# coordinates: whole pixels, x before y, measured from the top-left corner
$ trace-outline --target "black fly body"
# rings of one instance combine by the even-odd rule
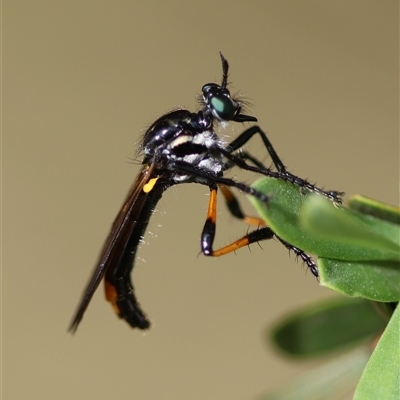
[[[285,247],[292,251],[304,261],[314,275],[318,277],[317,267],[307,254],[276,236],[268,226],[263,226],[231,244],[217,250],[213,249],[216,227],[217,190],[220,189],[233,216],[257,225],[265,223],[256,218],[248,218],[244,215],[236,198],[230,189],[235,188],[264,202],[268,203],[268,197],[247,185],[224,176],[225,172],[236,166],[244,170],[287,181],[305,190],[316,192],[336,202],[340,202],[341,192],[327,192],[288,172],[264,132],[257,126],[253,126],[243,132],[229,144],[221,140],[215,130],[217,124],[232,122],[257,122],[256,118],[245,113],[242,102],[230,94],[227,83],[229,66],[227,60],[220,53],[223,75],[221,84],[209,83],[203,86],[202,93],[201,109],[195,113],[185,109],[175,110],[160,117],[146,130],[140,145],[140,151],[143,155],[142,168],[132,186],[122,207],[113,224],[93,274],[86,288],[70,327],[70,332],[76,330],[100,282],[104,279],[106,297],[119,317],[125,319],[132,328],[147,329],[151,324],[139,306],[131,279],[131,275],[139,243],[142,239],[150,218],[157,203],[168,188],[174,185],[185,183],[196,183],[210,187],[210,195],[206,221],[201,236],[201,251],[207,256],[220,256],[252,243],[276,237]],[[240,150],[256,134],[260,135],[277,171],[264,167],[258,160],[247,153]]]

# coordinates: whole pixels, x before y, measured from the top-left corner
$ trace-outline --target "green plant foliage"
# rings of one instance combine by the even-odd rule
[[[302,194],[297,186],[274,178],[262,178],[254,183],[252,187],[267,195],[271,196],[270,201],[266,204],[259,201],[253,197],[248,197],[260,215],[279,237],[305,251],[321,257],[342,260],[391,260],[400,261],[400,230],[398,225],[393,224],[370,217],[334,204],[322,197],[309,192]]]
[[[316,256],[321,284],[347,296],[363,298],[386,303],[386,310],[400,299],[400,209],[357,195],[349,199],[349,208],[335,204],[321,196],[300,190],[297,186],[274,178],[264,178],[254,183],[253,187],[271,198],[266,205],[250,197],[250,201],[264,220],[280,238],[302,250]],[[378,333],[385,324],[372,310],[369,302],[361,299],[347,299],[340,303],[326,303],[302,310],[283,321],[272,331],[275,344],[286,353],[298,358],[316,356],[351,346]],[[400,311],[397,307],[367,365],[357,388],[354,400],[400,400]],[[345,381],[351,372],[348,366],[335,363],[335,372],[327,365],[263,398],[268,400],[293,399],[334,399],[338,394],[339,380]],[[330,381],[329,372],[334,377]]]
[[[387,322],[377,313],[371,302],[362,299],[340,298],[313,305],[297,311],[280,322],[272,329],[271,336],[273,341],[278,348],[289,356],[300,357],[315,357],[342,350],[369,340],[376,335],[382,332]]]
[[[267,205],[251,197],[250,200],[260,215],[279,237],[306,252],[316,255],[321,284],[348,296],[358,296],[377,301],[398,301],[400,297],[400,226],[335,204],[321,196],[308,192],[303,195],[295,185],[272,178],[264,178],[255,182],[253,187],[271,197]]]
[[[395,224],[400,225],[400,216],[398,207],[392,206],[364,196],[358,195],[353,195],[348,200],[348,205],[350,208],[363,214],[370,215],[378,218],[379,219],[394,223]]]
[[[312,194],[307,196],[303,204],[299,217],[300,227],[311,234],[324,238],[337,245],[345,244],[349,245],[345,255],[341,254],[335,255],[317,254],[322,257],[351,260],[389,260],[400,261],[400,230],[398,225],[342,207],[334,206],[332,202],[318,195]]]
[[[318,267],[321,285],[329,288],[347,296],[356,297],[362,297],[370,300],[384,302],[392,302],[399,301],[400,295],[400,271],[398,262],[392,261],[346,261],[322,258],[318,258]]]
[[[385,331],[379,341],[364,371],[355,393],[354,400],[380,399],[385,400],[396,400],[400,399],[400,342],[399,338],[400,326],[400,309],[398,305]]]

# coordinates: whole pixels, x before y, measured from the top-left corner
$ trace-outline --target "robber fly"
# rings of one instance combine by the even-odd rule
[[[201,109],[194,113],[185,109],[180,109],[167,113],[156,120],[145,133],[140,144],[140,151],[144,156],[141,169],[127,196],[126,200],[114,222],[110,233],[103,247],[99,260],[70,326],[70,332],[76,330],[100,282],[104,279],[106,299],[111,303],[117,315],[127,321],[129,325],[143,330],[149,328],[150,323],[141,309],[136,297],[131,279],[131,275],[139,243],[143,237],[151,216],[157,203],[168,188],[174,185],[185,183],[196,183],[210,187],[210,195],[206,221],[201,236],[201,251],[207,256],[218,256],[226,254],[251,243],[276,237],[284,246],[293,251],[307,264],[313,274],[318,277],[317,267],[307,254],[278,237],[268,226],[263,226],[231,244],[215,251],[213,245],[216,229],[216,218],[217,192],[219,187],[224,196],[229,210],[234,216],[242,219],[246,218],[230,188],[235,188],[264,202],[268,203],[268,196],[246,185],[224,176],[225,172],[236,166],[243,169],[290,182],[302,188],[321,194],[335,202],[340,202],[341,192],[326,192],[287,171],[266,135],[258,126],[253,126],[243,132],[229,144],[220,139],[215,130],[218,123],[237,122],[257,122],[256,118],[245,113],[241,101],[230,94],[228,87],[228,62],[220,52],[223,73],[221,84],[209,83],[202,87]],[[277,170],[264,167],[257,159],[240,149],[256,134],[260,136]],[[261,220],[252,218],[247,220],[260,225],[265,225]]]

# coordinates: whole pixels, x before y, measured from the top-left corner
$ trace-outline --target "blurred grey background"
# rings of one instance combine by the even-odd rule
[[[290,170],[327,188],[366,195],[394,204],[398,204],[399,164],[398,101],[398,1],[201,1],[65,1],[3,1],[3,315],[3,393],[5,399],[97,399],[124,398],[147,399],[250,399],[281,384],[313,364],[295,364],[279,356],[264,338],[267,327],[291,310],[336,295],[323,287],[275,240],[215,260],[199,255],[199,239],[207,209],[208,189],[199,185],[181,185],[166,192],[152,220],[133,273],[138,296],[154,326],[145,334],[131,329],[115,316],[99,288],[75,337],[65,332],[114,218],[140,167],[132,162],[140,135],[160,115],[180,105],[196,110],[195,96],[206,82],[221,81],[221,67],[218,53],[221,49],[231,65],[232,92],[239,90],[253,105],[251,109]],[[221,201],[216,245],[224,245],[246,233],[247,227],[229,216]],[[257,138],[248,148],[270,163]],[[242,127],[238,124],[224,132],[236,136]],[[250,182],[255,177],[240,174],[240,178]]]

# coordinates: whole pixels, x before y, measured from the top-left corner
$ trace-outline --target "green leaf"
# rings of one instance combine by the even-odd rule
[[[250,197],[250,200],[264,220],[281,239],[306,252],[314,254],[318,257],[318,267],[322,284],[349,296],[359,296],[380,301],[398,301],[400,296],[400,209],[373,200],[358,196],[351,198],[349,209],[336,205],[322,197],[308,192],[302,193],[300,189],[294,185],[274,178],[264,178],[254,183],[253,187],[271,198],[266,205]],[[301,355],[311,355],[325,352],[339,347],[341,343],[352,344],[351,336],[346,336],[346,327],[354,328],[355,339],[368,331],[368,323],[375,324],[370,316],[363,316],[363,312],[350,312],[351,319],[346,323],[345,313],[340,319],[340,307],[317,311],[308,315],[297,315],[275,332],[276,339],[280,346],[292,354]],[[398,306],[366,368],[355,395],[356,400],[381,399],[396,400],[400,398],[400,312]],[[322,389],[324,385],[312,388],[312,378],[318,380],[317,374],[309,377],[305,387],[297,382],[266,398],[271,399],[326,399]],[[332,322],[330,330],[317,323],[325,317]],[[325,381],[329,397],[333,391]],[[328,336],[334,332],[333,339]]]
[[[271,331],[271,337],[276,346],[287,355],[299,358],[320,356],[340,350],[347,349],[375,336],[385,328],[386,323],[373,306],[371,302],[360,299],[341,298],[323,302],[297,311],[280,322]]]
[[[400,260],[400,226],[365,215],[343,207],[335,207],[332,202],[319,195],[312,194],[307,197],[300,212],[300,223],[301,227],[311,234],[328,240],[340,248],[345,244],[349,246],[346,250],[345,259],[339,254],[318,254],[319,256],[330,258],[352,260]]]
[[[357,296],[372,300],[385,302],[398,301],[400,297],[400,226],[335,204],[323,197],[309,192],[302,193],[296,185],[273,178],[264,178],[254,182],[253,187],[270,197],[269,203],[265,204],[252,197],[250,199],[260,215],[278,236],[292,245],[308,253],[318,256],[318,267],[321,278],[321,284],[348,296]],[[368,210],[379,208],[379,202],[370,203]],[[395,207],[390,207],[391,212],[386,214],[394,215]],[[363,202],[363,200],[358,200],[352,204]]]
[[[337,206],[321,196],[315,195],[307,191],[303,195],[298,187],[290,183],[274,178],[262,178],[254,183],[252,187],[271,197],[267,204],[261,202],[253,197],[248,197],[261,216],[277,235],[289,243],[305,251],[316,255],[320,257],[351,261],[352,260],[400,260],[400,229],[396,225]]]
[[[321,285],[329,288],[345,295],[353,297],[362,297],[370,300],[384,302],[395,302],[400,300],[400,271],[398,262],[394,261],[346,261],[318,258],[318,267]]]
[[[385,331],[379,341],[364,371],[355,393],[354,400],[384,399],[385,400],[396,400],[400,399],[400,342],[399,338],[400,326],[400,308],[398,305]]]
[[[354,195],[349,198],[348,203],[349,207],[354,210],[358,211],[361,213],[377,217],[378,218],[395,224],[400,225],[400,211],[398,207],[392,206],[378,201],[364,196],[358,195]]]

